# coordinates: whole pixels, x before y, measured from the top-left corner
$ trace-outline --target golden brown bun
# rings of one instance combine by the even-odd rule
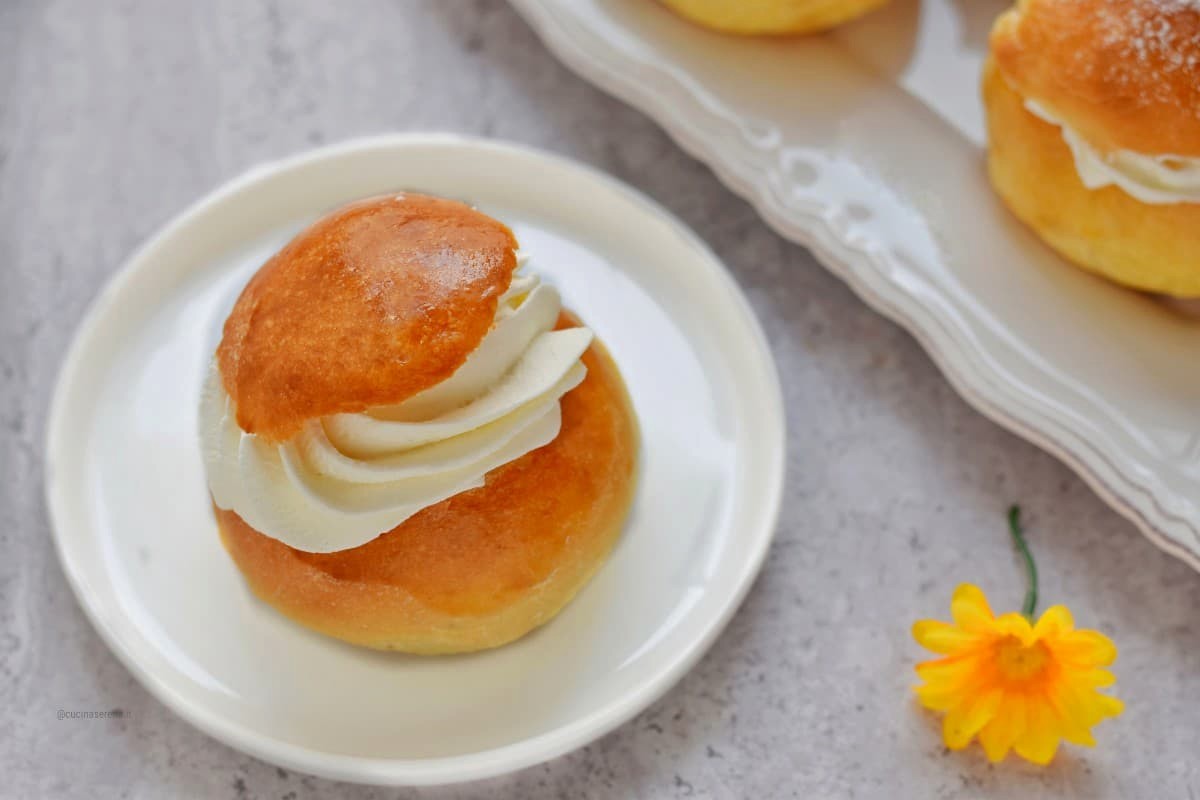
[[[552,442],[487,474],[485,485],[426,508],[391,531],[360,547],[335,553],[315,554],[295,550],[252,529],[232,511],[216,510],[223,542],[256,595],[295,621],[330,636],[372,648],[430,654],[462,652],[498,646],[514,640],[554,617],[602,564],[621,531],[633,496],[638,439],[635,419],[621,376],[598,341],[582,357],[589,371],[583,383],[562,398],[562,429]],[[564,314],[558,327],[573,327],[578,321]]]
[[[888,0],[735,0],[662,0],[662,2],[680,15],[706,27],[723,32],[748,35],[761,34],[791,34],[815,32],[828,29],[860,16],[885,4]]]
[[[491,328],[500,295],[509,285],[515,266],[516,239],[505,225],[459,202],[409,193],[366,200],[340,208],[303,231],[260,269],[243,291],[227,321],[217,355],[226,390],[235,403],[239,427],[270,441],[282,441],[296,433],[307,419],[398,403],[452,375]]]
[[[1090,191],[1083,185],[1060,129],[1031,114],[1024,106],[1024,99],[1008,85],[991,59],[985,66],[983,89],[989,136],[988,169],[993,185],[1012,211],[1055,249],[1084,268],[1133,287],[1183,297],[1200,296],[1200,204],[1149,205],[1139,201],[1113,185]]]
[[[1123,149],[1153,155],[1200,156],[1200,5],[1184,0],[1022,0],[998,19],[991,36],[992,53],[1005,79],[1021,96],[1039,102],[1100,150]]]

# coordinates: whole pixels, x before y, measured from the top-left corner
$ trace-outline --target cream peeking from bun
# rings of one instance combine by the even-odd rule
[[[229,315],[201,400],[201,435],[210,487],[224,543],[256,593],[290,617],[325,633],[367,646],[425,653],[454,652],[503,644],[553,616],[597,569],[619,532],[632,497],[637,428],[618,372],[591,331],[563,310],[556,290],[519,265],[515,240],[506,226],[460,203],[412,193],[366,200],[337,210],[305,230],[258,271]]]
[[[991,56],[985,68],[983,90],[989,129],[989,172],[994,186],[1012,210],[1056,249],[1081,266],[1130,286],[1180,296],[1200,296],[1200,3],[1195,0],[1024,0],[998,19],[991,36]]]

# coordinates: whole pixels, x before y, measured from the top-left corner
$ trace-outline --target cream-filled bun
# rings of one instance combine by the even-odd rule
[[[994,187],[1012,210],[1055,249],[1084,268],[1133,287],[1183,297],[1200,296],[1200,3],[1195,0],[1023,0],[997,20],[991,36],[991,56],[985,67],[983,93],[988,116],[989,172]]]
[[[513,640],[556,615],[600,565],[619,535],[633,495],[637,443],[636,424],[620,374],[593,333],[562,307],[556,291],[518,263],[515,238],[503,224],[461,203],[414,193],[355,202],[319,220],[291,241],[253,276],[229,316],[201,398],[200,427],[209,485],[223,543],[257,595],[299,623],[357,645],[422,653],[449,653],[492,647]]]

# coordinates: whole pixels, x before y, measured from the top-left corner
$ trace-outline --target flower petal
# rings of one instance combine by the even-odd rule
[[[1026,705],[1026,724],[1023,732],[1014,743],[1014,748],[1018,755],[1036,764],[1043,765],[1050,763],[1056,752],[1061,738],[1058,728],[1056,716],[1051,708],[1040,698],[1030,697]]]
[[[1061,681],[1046,694],[1056,715],[1063,738],[1072,743],[1090,747],[1095,745],[1095,741],[1091,734],[1090,728],[1106,717],[1104,700],[1105,696],[1091,690],[1078,688],[1067,681]]]
[[[965,696],[963,692],[953,687],[949,688],[938,686],[920,685],[914,687],[914,691],[923,707],[936,711],[947,711],[960,703]]]
[[[971,633],[987,633],[992,631],[994,615],[982,590],[971,584],[961,584],[956,589],[952,598],[951,607],[952,615],[957,625],[964,630]]]
[[[996,619],[994,626],[997,633],[1001,635],[1010,635],[1016,638],[1025,646],[1031,646],[1036,640],[1032,627],[1027,618],[1017,612],[1010,612],[1002,615]]]
[[[1024,732],[1026,724],[1026,708],[1024,695],[1018,692],[1006,693],[994,718],[980,730],[979,739],[990,761],[995,763],[1003,760],[1015,742]]]
[[[1117,659],[1117,647],[1107,636],[1093,630],[1076,630],[1059,637],[1052,645],[1056,656],[1062,661],[1083,667],[1108,666]]]
[[[994,685],[990,675],[968,661],[956,661],[948,667],[936,671],[917,669],[928,681],[924,685],[915,687],[920,702],[926,708],[947,711],[970,700]],[[939,662],[929,662],[921,667],[937,667]]]
[[[1071,672],[1063,678],[1077,687],[1085,689],[1093,689],[1111,686],[1115,683],[1115,677],[1110,671],[1096,668]]]
[[[1039,639],[1051,638],[1067,634],[1074,630],[1074,622],[1072,614],[1066,606],[1060,605],[1055,605],[1043,612],[1033,629],[1034,636]]]
[[[950,657],[918,664],[916,670],[919,676],[925,679],[926,684],[914,687],[922,706],[936,710],[946,711],[965,702],[991,687],[993,682],[987,667],[988,654],[984,651],[964,657]]]
[[[935,620],[919,620],[913,625],[912,632],[914,638],[922,647],[940,654],[953,654],[979,646],[986,639],[976,633],[970,633],[947,623]]]
[[[915,667],[916,674],[930,685],[951,689],[963,689],[990,675],[990,653],[985,650],[959,655],[951,656],[919,663]]]
[[[953,750],[961,749],[966,746],[980,729],[992,720],[1003,698],[1003,691],[994,689],[981,696],[971,699],[949,711],[943,721],[943,738],[947,747]]]
[[[1097,701],[1100,711],[1104,718],[1111,718],[1116,717],[1123,713],[1124,707],[1123,701],[1117,698],[1097,693]]]
[[[1072,718],[1090,728],[1107,718],[1119,716],[1124,710],[1124,703],[1116,698],[1079,685],[1069,685],[1057,687],[1051,698],[1052,704],[1057,710],[1061,709],[1067,713],[1071,714]],[[1090,740],[1091,736],[1089,731],[1086,738]]]

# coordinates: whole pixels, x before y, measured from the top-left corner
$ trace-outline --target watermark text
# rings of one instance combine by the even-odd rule
[[[121,719],[126,716],[126,712],[120,709],[109,710],[89,711],[70,710],[58,709],[57,714],[57,720],[78,719]]]

